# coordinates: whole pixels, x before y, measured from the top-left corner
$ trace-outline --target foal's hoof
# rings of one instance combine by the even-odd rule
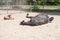
[[[26,14],[29,15],[29,13]]]
[[[23,25],[24,21],[24,19],[21,23],[20,21],[20,25]]]

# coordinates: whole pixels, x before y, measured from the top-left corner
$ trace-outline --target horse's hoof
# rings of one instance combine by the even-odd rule
[[[24,21],[24,19],[21,23],[20,21],[20,25],[23,25]]]
[[[29,13],[26,14],[29,15]]]

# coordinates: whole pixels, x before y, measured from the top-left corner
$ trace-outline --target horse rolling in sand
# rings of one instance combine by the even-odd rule
[[[39,14],[33,17],[31,15],[30,17],[28,13],[27,12],[26,18],[30,18],[31,19],[27,22],[23,21],[25,20],[21,21],[20,25],[26,25],[35,26],[44,24],[49,23],[51,23],[54,18],[55,17],[52,17],[48,18],[50,17],[46,14]]]

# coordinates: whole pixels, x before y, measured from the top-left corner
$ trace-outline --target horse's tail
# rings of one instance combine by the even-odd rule
[[[49,22],[52,22],[54,18],[55,17],[50,17],[49,20]]]

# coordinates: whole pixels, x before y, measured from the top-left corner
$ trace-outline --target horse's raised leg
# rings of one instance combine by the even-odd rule
[[[27,12],[26,18],[31,18],[29,19],[33,18],[31,15],[30,17],[28,13]]]

